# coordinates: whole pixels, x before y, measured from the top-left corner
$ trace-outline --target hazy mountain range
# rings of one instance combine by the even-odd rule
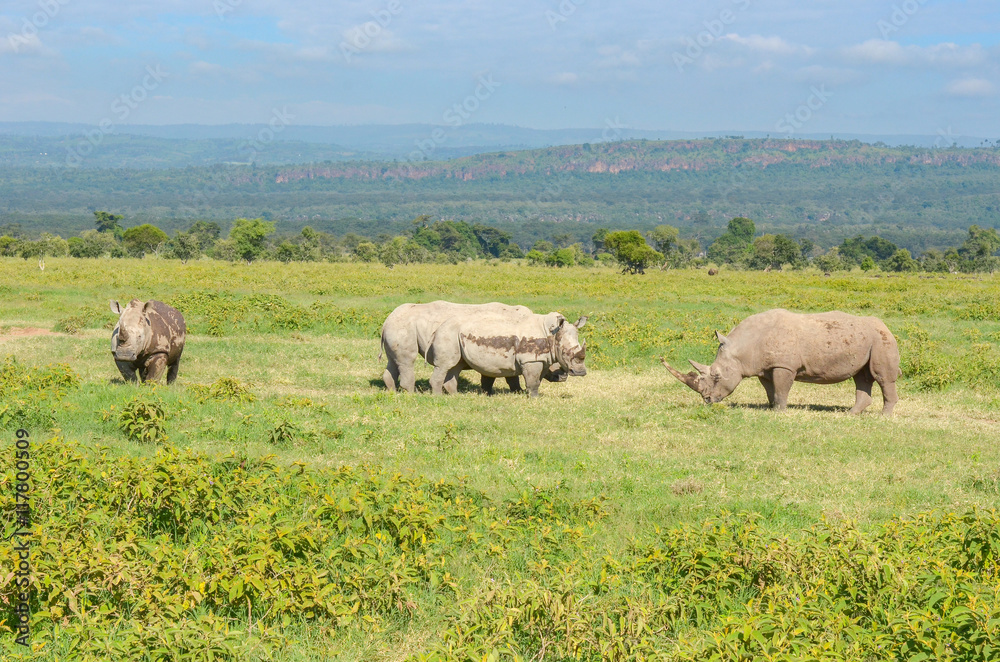
[[[624,140],[689,140],[709,137],[782,138],[859,140],[863,143],[921,147],[975,147],[991,144],[988,138],[947,134],[933,135],[858,135],[852,134],[775,136],[761,132],[718,131],[712,132],[659,131],[628,129],[610,119],[605,127],[550,130],[533,129],[506,125],[476,123],[438,126],[423,124],[332,126],[298,126],[276,110],[270,124],[172,125],[107,124],[103,126],[42,122],[0,122],[0,167],[169,168],[231,163],[284,164],[338,161],[443,160],[483,153]]]

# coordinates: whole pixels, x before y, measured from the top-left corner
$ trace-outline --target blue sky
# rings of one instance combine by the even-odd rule
[[[686,131],[768,131],[775,135],[832,133],[972,135],[1000,139],[1000,4],[994,0],[945,1],[925,0],[725,0],[702,2],[611,0],[401,0],[280,2],[275,0],[3,0],[0,17],[0,121],[35,120],[115,124],[266,123],[278,112],[295,124],[446,123],[459,112],[463,122],[491,122],[539,128],[602,127],[611,122],[632,128]]]

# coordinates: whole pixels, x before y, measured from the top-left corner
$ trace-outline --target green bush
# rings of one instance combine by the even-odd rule
[[[162,444],[167,441],[166,428],[166,414],[164,404],[157,399],[141,395],[137,395],[122,404],[119,411],[115,412],[113,407],[104,413],[104,420],[114,419],[118,428],[129,440],[142,443]]]

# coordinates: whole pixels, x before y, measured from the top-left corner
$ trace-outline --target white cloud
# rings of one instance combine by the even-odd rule
[[[978,78],[965,78],[953,81],[946,86],[945,90],[948,95],[959,97],[977,97],[992,96],[996,91],[996,86],[989,80]]]
[[[0,35],[0,55],[40,55],[44,56],[55,55],[55,51],[48,47],[42,42],[37,33],[17,31],[12,31],[5,35]]]
[[[218,75],[224,73],[225,69],[221,65],[204,61],[197,61],[189,64],[189,72],[195,75]]]
[[[598,66],[606,68],[639,67],[642,64],[638,54],[635,51],[627,50],[620,46],[614,45],[599,47],[597,53],[602,57],[597,63]]]
[[[720,41],[727,41],[754,51],[774,55],[812,55],[816,50],[802,45],[794,44],[778,36],[765,37],[758,34],[754,34],[747,36],[742,36],[736,33],[730,33],[720,37]]]
[[[557,85],[573,85],[580,81],[578,74],[570,72],[562,72],[557,74],[556,74],[550,78],[550,82]]]
[[[902,66],[933,65],[949,67],[956,66],[972,66],[985,62],[988,53],[978,44],[963,46],[948,42],[923,47],[914,45],[904,46],[894,41],[872,39],[843,49],[843,55],[850,61],[861,64],[876,64]]]

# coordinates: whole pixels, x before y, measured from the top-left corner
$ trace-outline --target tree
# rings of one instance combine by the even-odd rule
[[[666,255],[674,249],[679,239],[679,230],[675,227],[667,225],[659,225],[647,233],[647,237],[656,250]]]
[[[792,238],[782,234],[766,234],[754,240],[748,262],[748,266],[753,269],[764,269],[768,267],[779,269],[785,264],[798,264],[800,257],[800,246]]]
[[[876,263],[881,263],[893,256],[900,249],[897,245],[880,237],[875,236],[865,239],[861,234],[853,238],[845,240],[839,248],[839,254],[844,261],[854,264],[860,264],[866,255],[871,257]]]
[[[174,237],[168,243],[168,253],[170,256],[178,259],[183,263],[201,254],[201,246],[197,236],[190,232],[186,233],[176,231]]]
[[[363,262],[374,262],[379,256],[378,247],[373,243],[369,241],[360,241],[354,249],[354,253],[357,259]]]
[[[654,262],[663,259],[663,255],[649,246],[638,231],[631,230],[629,231],[620,231],[608,233],[605,238],[605,247],[611,253],[622,268],[622,273],[643,274],[648,266]]]
[[[744,217],[737,217],[730,220],[726,231],[721,235],[708,247],[708,258],[718,264],[728,263],[733,264],[741,263],[748,259],[752,239],[755,233],[755,225],[752,220]]]
[[[556,250],[549,254],[546,259],[546,265],[558,267],[564,267],[573,266],[575,262],[574,250],[568,247]]]
[[[482,252],[485,256],[500,257],[509,252],[513,236],[511,233],[503,231],[493,227],[480,224],[473,225],[473,230],[478,241]]]
[[[969,236],[958,250],[959,255],[967,259],[972,259],[993,256],[1000,248],[1000,235],[998,235],[997,230],[992,228],[981,228],[976,225],[971,225],[968,230]]]
[[[43,244],[43,256],[62,257],[68,255],[68,242],[58,235],[54,235],[47,232],[41,233],[39,241]]]
[[[971,225],[968,230],[969,236],[957,251],[960,258],[960,267],[963,271],[972,272],[992,272],[997,270],[1000,265],[1000,261],[994,255],[1000,247],[1000,236],[994,228],[981,228],[976,225]]]
[[[593,254],[597,254],[603,252],[605,249],[604,239],[609,232],[609,230],[605,228],[599,228],[592,236],[591,240],[593,245]]]
[[[833,247],[828,252],[813,259],[813,264],[822,271],[827,272],[831,272],[841,270],[848,268],[840,257],[838,247]]]
[[[752,241],[756,231],[754,222],[750,219],[745,217],[735,217],[729,221],[727,228],[727,233],[737,240],[743,243],[748,244]]]
[[[876,268],[876,263],[870,255],[866,255],[862,261],[860,265],[861,271],[868,272]]]
[[[116,240],[121,240],[124,230],[120,224],[120,221],[123,220],[123,216],[114,214],[104,211],[94,211],[95,221],[95,225],[98,232],[111,234]]]
[[[96,258],[106,255],[115,256],[115,249],[119,247],[112,234],[100,232],[96,230],[86,230],[78,237],[71,238],[68,242],[69,254],[74,257]]]
[[[274,251],[274,255],[275,259],[287,264],[292,261],[296,261],[300,260],[300,247],[285,239]]]
[[[197,221],[189,228],[188,233],[195,237],[197,240],[201,251],[206,251],[221,237],[221,228],[218,223],[207,221]]]
[[[168,241],[168,235],[154,225],[144,224],[125,230],[122,236],[122,240],[125,250],[133,257],[141,258],[147,253],[155,252],[160,245]]]
[[[546,254],[536,249],[531,249],[533,250],[529,250],[525,257],[530,265],[540,265],[546,263]]]
[[[919,265],[912,257],[909,251],[905,249],[898,249],[885,263],[885,268],[890,271],[899,272],[910,272],[918,270]]]
[[[26,260],[28,259],[39,258],[44,255],[44,243],[40,241],[22,241],[19,246],[19,256]]]
[[[249,264],[262,255],[266,247],[266,238],[275,231],[275,224],[259,218],[253,219],[240,218],[236,220],[228,236],[234,243],[238,257]]]
[[[17,249],[20,242],[17,238],[6,234],[0,237],[0,255],[5,256],[13,256],[17,254]]]

